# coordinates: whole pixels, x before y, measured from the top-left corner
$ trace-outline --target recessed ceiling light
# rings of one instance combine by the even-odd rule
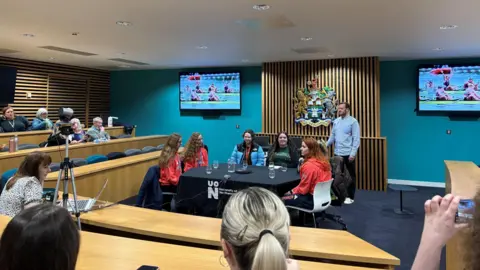
[[[440,26],[440,29],[443,30],[450,30],[455,29],[459,26],[455,25],[444,25]]]
[[[245,63],[250,61],[247,59],[242,59],[241,61]]]
[[[57,58],[51,57],[48,58],[51,60],[55,60]]]
[[[265,4],[257,4],[259,5],[255,5],[254,4],[253,9],[260,11],[264,11],[270,9],[270,6]]]
[[[116,24],[122,26],[131,26],[132,24],[131,22],[125,21],[117,21]]]
[[[28,34],[23,34],[23,36],[28,37],[35,37],[35,35],[31,34],[30,34],[26,33]]]
[[[436,47],[438,48],[433,48],[434,51],[443,51],[443,48],[442,48]]]
[[[331,58],[336,56],[332,54],[328,54],[327,56]]]
[[[205,50],[203,49],[208,49],[208,47],[206,46],[197,46],[196,49],[200,49]]]
[[[129,68],[132,66],[124,65],[120,65],[117,67],[122,68]]]
[[[304,41],[309,41],[313,39],[312,37],[302,37],[301,40]]]
[[[77,32],[73,32],[72,34],[73,36],[77,36],[81,33]]]

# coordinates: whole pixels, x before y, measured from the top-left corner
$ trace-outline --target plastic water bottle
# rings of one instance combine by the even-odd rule
[[[269,165],[269,170],[268,175],[270,179],[274,179],[275,177],[275,170],[273,166],[270,167]]]
[[[18,141],[18,137],[16,134],[14,137],[15,151],[18,151],[18,144],[19,146]]]

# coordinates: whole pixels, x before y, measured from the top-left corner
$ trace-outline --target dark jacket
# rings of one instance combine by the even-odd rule
[[[340,156],[336,156],[332,158],[331,157],[332,172],[334,180],[332,184],[332,188],[331,188],[333,192],[340,202],[343,202],[348,196],[348,188],[352,183],[352,179],[347,168],[345,163],[344,165],[344,159]]]
[[[4,133],[5,132],[18,132],[30,130],[30,124],[28,120],[25,117],[21,116],[15,116],[14,120],[14,127],[12,127],[11,123],[13,122],[8,120],[7,119],[2,116],[1,118],[0,116],[0,126]]]
[[[146,174],[142,183],[137,197],[136,206],[147,208],[151,209],[162,210],[163,198],[163,194],[161,189],[159,180],[160,178],[160,169],[158,165],[156,165],[149,168]]]
[[[294,146],[293,148],[289,148],[290,161],[287,165],[288,168],[297,168],[299,159],[298,151]],[[274,147],[272,147],[268,153],[266,161],[266,166],[268,166],[271,158],[274,153]]]

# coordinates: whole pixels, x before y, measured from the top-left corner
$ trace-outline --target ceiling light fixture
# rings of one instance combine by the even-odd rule
[[[455,29],[459,26],[455,25],[442,25],[441,27],[440,25],[440,30],[450,30]]]
[[[253,9],[260,11],[264,11],[270,9],[270,6],[265,4],[257,4],[259,5],[255,5],[254,4]]]
[[[301,40],[304,41],[310,41],[314,38],[310,37],[302,37]]]
[[[209,48],[206,46],[197,46],[196,49],[204,50]]]
[[[434,51],[443,51],[443,48],[442,48],[436,47],[438,48],[433,48]]]
[[[120,65],[117,67],[122,68],[129,68],[132,66],[124,65]]]
[[[249,60],[247,59],[242,59],[241,61],[244,63],[249,62]]]
[[[77,36],[81,33],[77,32],[73,32],[72,34],[73,36]]]
[[[131,26],[132,24],[131,22],[125,21],[117,21],[116,24],[122,26]]]
[[[57,58],[51,57],[48,58],[51,60],[55,60]]]
[[[28,34],[23,34],[24,37],[35,37],[35,35],[31,34],[26,33]]]
[[[336,56],[332,54],[328,54],[327,56],[331,58]]]

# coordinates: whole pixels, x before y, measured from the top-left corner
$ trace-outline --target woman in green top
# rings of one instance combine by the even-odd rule
[[[268,153],[267,160],[267,166],[272,163],[280,166],[284,164],[289,168],[297,168],[299,159],[298,150],[294,145],[289,138],[288,133],[284,131],[278,133],[276,137],[275,142],[272,147]]]

